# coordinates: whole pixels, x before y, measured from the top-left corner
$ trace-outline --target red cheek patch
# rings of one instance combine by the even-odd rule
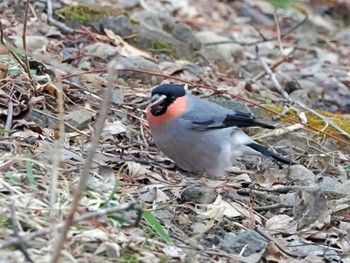
[[[173,103],[169,105],[166,111],[166,112],[159,116],[154,116],[150,111],[150,109],[148,109],[147,114],[147,118],[149,123],[156,126],[161,125],[170,120],[175,119],[181,116],[186,110],[186,105],[187,101],[186,96],[182,96],[182,97],[177,98]]]

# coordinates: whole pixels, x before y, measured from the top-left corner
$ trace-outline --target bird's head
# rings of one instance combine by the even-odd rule
[[[160,120],[171,119],[175,118],[182,114],[186,109],[186,94],[185,85],[177,84],[163,84],[156,87],[152,90],[151,101],[147,108],[147,112],[150,120],[150,116],[152,119],[156,118]]]

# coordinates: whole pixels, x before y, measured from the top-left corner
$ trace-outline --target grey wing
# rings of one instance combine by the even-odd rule
[[[233,127],[262,127],[270,129],[274,129],[274,126],[257,121],[255,117],[248,113],[237,111],[230,110],[211,102],[204,100],[199,99],[193,96],[189,96],[189,109],[181,118],[189,124],[191,129],[198,130],[218,129],[222,128]]]

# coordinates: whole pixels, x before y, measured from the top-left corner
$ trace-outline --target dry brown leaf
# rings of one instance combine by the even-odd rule
[[[112,40],[113,40],[114,45],[116,45],[116,51],[121,55],[126,57],[135,56],[140,56],[153,60],[153,58],[151,54],[147,52],[143,51],[132,46],[125,41],[118,35],[114,34],[113,31],[112,31],[108,29],[104,29],[105,32],[108,37]]]
[[[292,258],[286,255],[281,251],[279,249],[273,242],[269,242],[266,248],[266,250],[264,254],[264,258],[265,258],[267,262],[274,262],[285,263],[289,262]]]
[[[272,231],[287,233],[295,233],[297,229],[297,224],[293,218],[287,215],[281,214],[280,215],[276,215],[267,220],[265,224],[266,229]]]

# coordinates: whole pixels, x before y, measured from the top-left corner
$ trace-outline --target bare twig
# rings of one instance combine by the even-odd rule
[[[277,38],[281,55],[284,55],[282,43],[281,38],[280,28],[277,15],[277,8],[275,8],[274,15],[274,19],[276,24]]]
[[[25,17],[24,16],[23,32],[22,36],[23,48],[25,52],[24,54],[25,58],[25,63],[26,71],[30,80],[32,80],[32,76],[31,75],[29,61],[27,53],[26,40],[27,21],[28,17],[28,13],[30,2],[30,0],[26,0]]]
[[[60,22],[55,20],[53,17],[53,13],[52,0],[47,0],[47,18],[49,23],[54,26],[58,28],[62,33],[67,34],[74,32],[74,30],[63,23]]]
[[[11,221],[14,234],[18,241],[15,246],[20,250],[26,259],[27,262],[34,262],[30,256],[26,248],[26,241],[19,235],[19,231],[17,218],[16,216],[15,207],[13,203],[12,202],[10,206],[11,216]]]
[[[73,224],[92,218],[101,217],[106,215],[125,211],[136,210],[137,214],[137,218],[133,221],[128,224],[135,226],[138,224],[142,214],[142,211],[140,207],[137,203],[128,203],[116,207],[112,207],[91,212],[75,218]],[[38,230],[38,231],[30,233],[21,237],[22,241],[19,240],[19,236],[6,241],[0,243],[0,249],[6,248],[10,246],[14,246],[18,244],[23,241],[23,242],[27,242],[37,237],[49,234],[52,230],[52,228],[56,230],[60,230],[64,227],[64,223],[60,223],[48,228]]]
[[[13,103],[11,99],[9,99],[8,104],[7,113],[7,117],[5,125],[5,130],[11,130],[12,125],[13,113]],[[9,135],[9,133],[7,132],[3,134],[5,135],[3,136],[8,137]]]
[[[52,154],[53,158],[51,169],[50,184],[50,215],[53,219],[55,216],[55,210],[56,212],[55,206],[57,199],[57,191],[58,173],[58,169],[61,159],[61,153],[64,146],[64,138],[65,133],[64,128],[65,128],[64,121],[64,109],[63,94],[63,90],[62,86],[60,82],[60,78],[58,76],[58,85],[50,84],[56,89],[57,97],[58,112],[59,120],[59,138],[55,141],[55,145],[54,150],[56,151]]]
[[[5,42],[5,36],[3,30],[3,28],[2,23],[0,18],[0,38],[1,44],[5,46],[9,51],[11,55],[12,55],[23,70],[26,71],[26,66],[20,59],[14,51],[16,49],[9,43]]]
[[[270,209],[286,208],[293,208],[293,205],[290,205],[282,203],[277,203],[277,204],[262,206],[257,207],[253,207],[254,211],[258,212],[272,210]]]
[[[257,45],[256,48],[256,52],[258,60],[259,60],[267,74],[268,74],[275,85],[276,88],[284,98],[285,99],[288,101],[292,101],[291,100],[288,94],[282,87],[278,81],[275,74],[274,73],[267,64],[262,58],[259,53],[259,50]]]
[[[104,94],[104,100],[101,106],[98,119],[95,126],[95,130],[94,135],[92,141],[90,145],[90,149],[85,162],[82,174],[80,178],[79,184],[74,196],[68,215],[61,233],[55,244],[53,254],[51,261],[52,263],[56,263],[59,259],[61,250],[66,240],[67,233],[74,221],[74,216],[79,204],[81,196],[86,187],[90,174],[90,170],[94,155],[97,147],[99,143],[99,139],[104,127],[105,121],[110,105],[110,100],[112,92],[112,88],[114,83],[115,78],[117,74],[114,74],[118,66],[114,60],[108,65],[108,84]]]
[[[274,37],[268,38],[264,38],[260,40],[252,42],[243,42],[234,40],[222,41],[212,42],[206,43],[204,44],[208,46],[212,45],[216,45],[227,44],[235,43],[246,46],[251,46],[266,42],[273,41],[279,38],[276,36]],[[308,19],[308,14],[305,13],[305,18],[301,21],[280,35],[281,38],[283,38],[286,36],[287,36],[293,32],[298,28],[304,24]]]

